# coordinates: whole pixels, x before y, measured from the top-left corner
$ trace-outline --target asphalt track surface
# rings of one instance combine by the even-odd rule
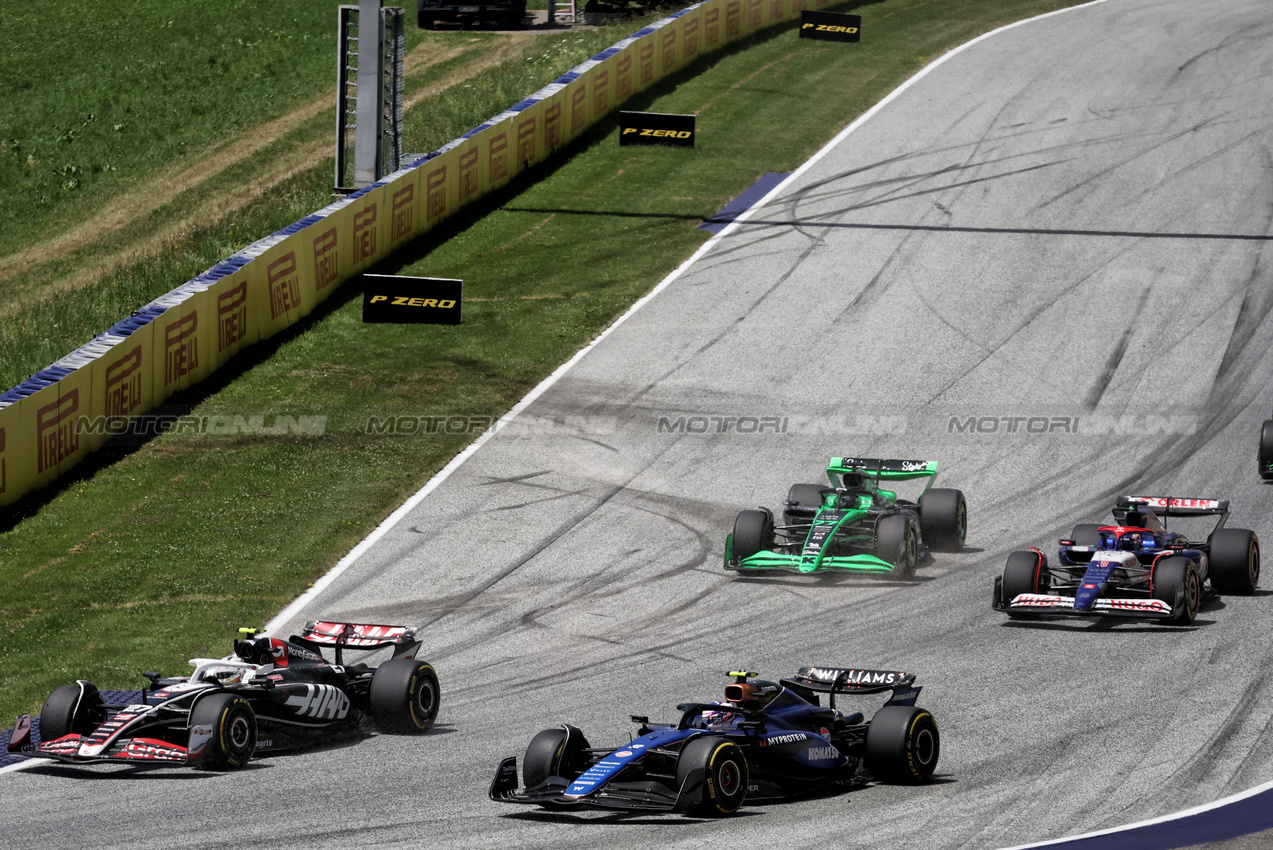
[[[316,615],[417,625],[445,688],[439,726],[424,738],[377,736],[350,746],[259,760],[237,774],[43,766],[2,776],[5,848],[43,847],[72,835],[99,847],[670,847],[777,846],[996,848],[1117,826],[1205,803],[1273,779],[1272,601],[1268,591],[1212,603],[1192,628],[1077,621],[1014,625],[989,609],[991,584],[1009,550],[1052,543],[1129,492],[1231,498],[1233,525],[1273,538],[1254,455],[1257,428],[1273,406],[1273,288],[1269,287],[1273,202],[1273,19],[1266,0],[1199,4],[1172,0],[1111,0],[1002,31],[951,58],[886,104],[620,326],[459,468],[323,592],[292,625]],[[745,808],[731,822],[602,814],[560,815],[488,802],[485,791],[500,757],[520,754],[535,731],[568,720],[598,744],[626,740],[630,712],[673,719],[675,702],[718,698],[727,669],[743,666],[775,679],[806,663],[914,670],[944,735],[938,781],[923,787],[872,786],[829,798]],[[739,508],[778,504],[791,483],[816,480],[828,457],[839,454],[939,459],[942,483],[963,488],[970,503],[969,549],[922,565],[915,583],[811,577],[738,578],[721,570],[723,541]],[[707,417],[704,433],[675,433],[677,417]],[[783,432],[744,433],[763,417],[780,417]],[[975,416],[980,433],[959,432]]]

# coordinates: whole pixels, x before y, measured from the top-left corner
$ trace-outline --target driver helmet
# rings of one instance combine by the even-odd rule
[[[704,711],[701,716],[706,727],[712,730],[733,728],[735,724],[743,719],[743,715],[734,711],[737,706],[727,701],[716,701],[711,704],[722,706],[722,710],[712,710]]]
[[[1137,532],[1129,532],[1123,534],[1118,541],[1118,549],[1125,551],[1136,551],[1141,548],[1142,540],[1142,535]]]

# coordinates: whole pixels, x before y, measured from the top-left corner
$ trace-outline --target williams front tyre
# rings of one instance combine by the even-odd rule
[[[702,817],[721,817],[733,814],[740,808],[746,796],[748,784],[748,765],[742,750],[734,743],[719,736],[712,735],[694,738],[683,747],[677,760],[676,783],[688,799],[681,801],[686,814]]]
[[[528,746],[523,758],[523,780],[526,788],[532,788],[555,776],[572,782],[587,768],[589,743],[580,729],[570,724],[555,728],[542,731],[535,736]]]

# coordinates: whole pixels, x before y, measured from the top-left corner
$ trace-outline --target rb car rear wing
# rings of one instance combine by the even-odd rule
[[[342,651],[348,649],[371,651],[390,646],[394,647],[393,658],[414,658],[422,643],[415,639],[413,629],[404,626],[320,621],[311,621],[304,626],[301,635],[292,637],[293,641],[316,648],[326,646],[335,648],[337,664],[342,664]]]
[[[897,671],[872,670],[857,668],[813,667],[801,667],[793,678],[780,680],[782,684],[808,700],[811,696],[816,703],[818,693],[830,694],[830,707],[834,708],[836,694],[855,695],[878,693],[891,691],[892,695],[886,704],[913,706],[921,690],[921,686],[914,685],[916,674]]]
[[[937,474],[937,462],[924,460],[878,459],[849,457],[832,457],[827,469],[828,477],[835,483],[834,474],[842,475],[848,472],[856,472],[865,473],[880,480],[893,481],[911,480],[925,477],[932,478]]]
[[[1184,517],[1217,516],[1218,520],[1211,533],[1224,527],[1229,513],[1229,500],[1222,500],[1182,497],[1129,496],[1118,499],[1113,510],[1116,520],[1121,524],[1125,523],[1127,513],[1148,507],[1157,517]]]

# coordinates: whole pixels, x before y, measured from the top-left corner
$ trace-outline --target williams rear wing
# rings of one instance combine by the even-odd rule
[[[902,705],[913,705],[921,690],[920,686],[914,685],[916,674],[897,671],[870,670],[857,668],[813,667],[801,667],[793,678],[781,680],[781,684],[805,698],[817,703],[817,694],[826,693],[830,695],[830,706],[834,707],[836,694],[853,695],[893,692],[887,704]]]
[[[884,480],[899,481],[935,477],[937,473],[937,462],[923,460],[878,459],[847,457],[832,457],[826,472],[834,483],[833,474],[843,474],[847,472],[860,472]]]
[[[415,638],[413,629],[404,626],[318,621],[311,621],[304,626],[301,635],[292,637],[293,641],[313,647],[333,647],[336,652],[336,664],[342,664],[342,651],[348,649],[371,651],[387,647],[394,647],[393,658],[413,658],[421,645]]]

